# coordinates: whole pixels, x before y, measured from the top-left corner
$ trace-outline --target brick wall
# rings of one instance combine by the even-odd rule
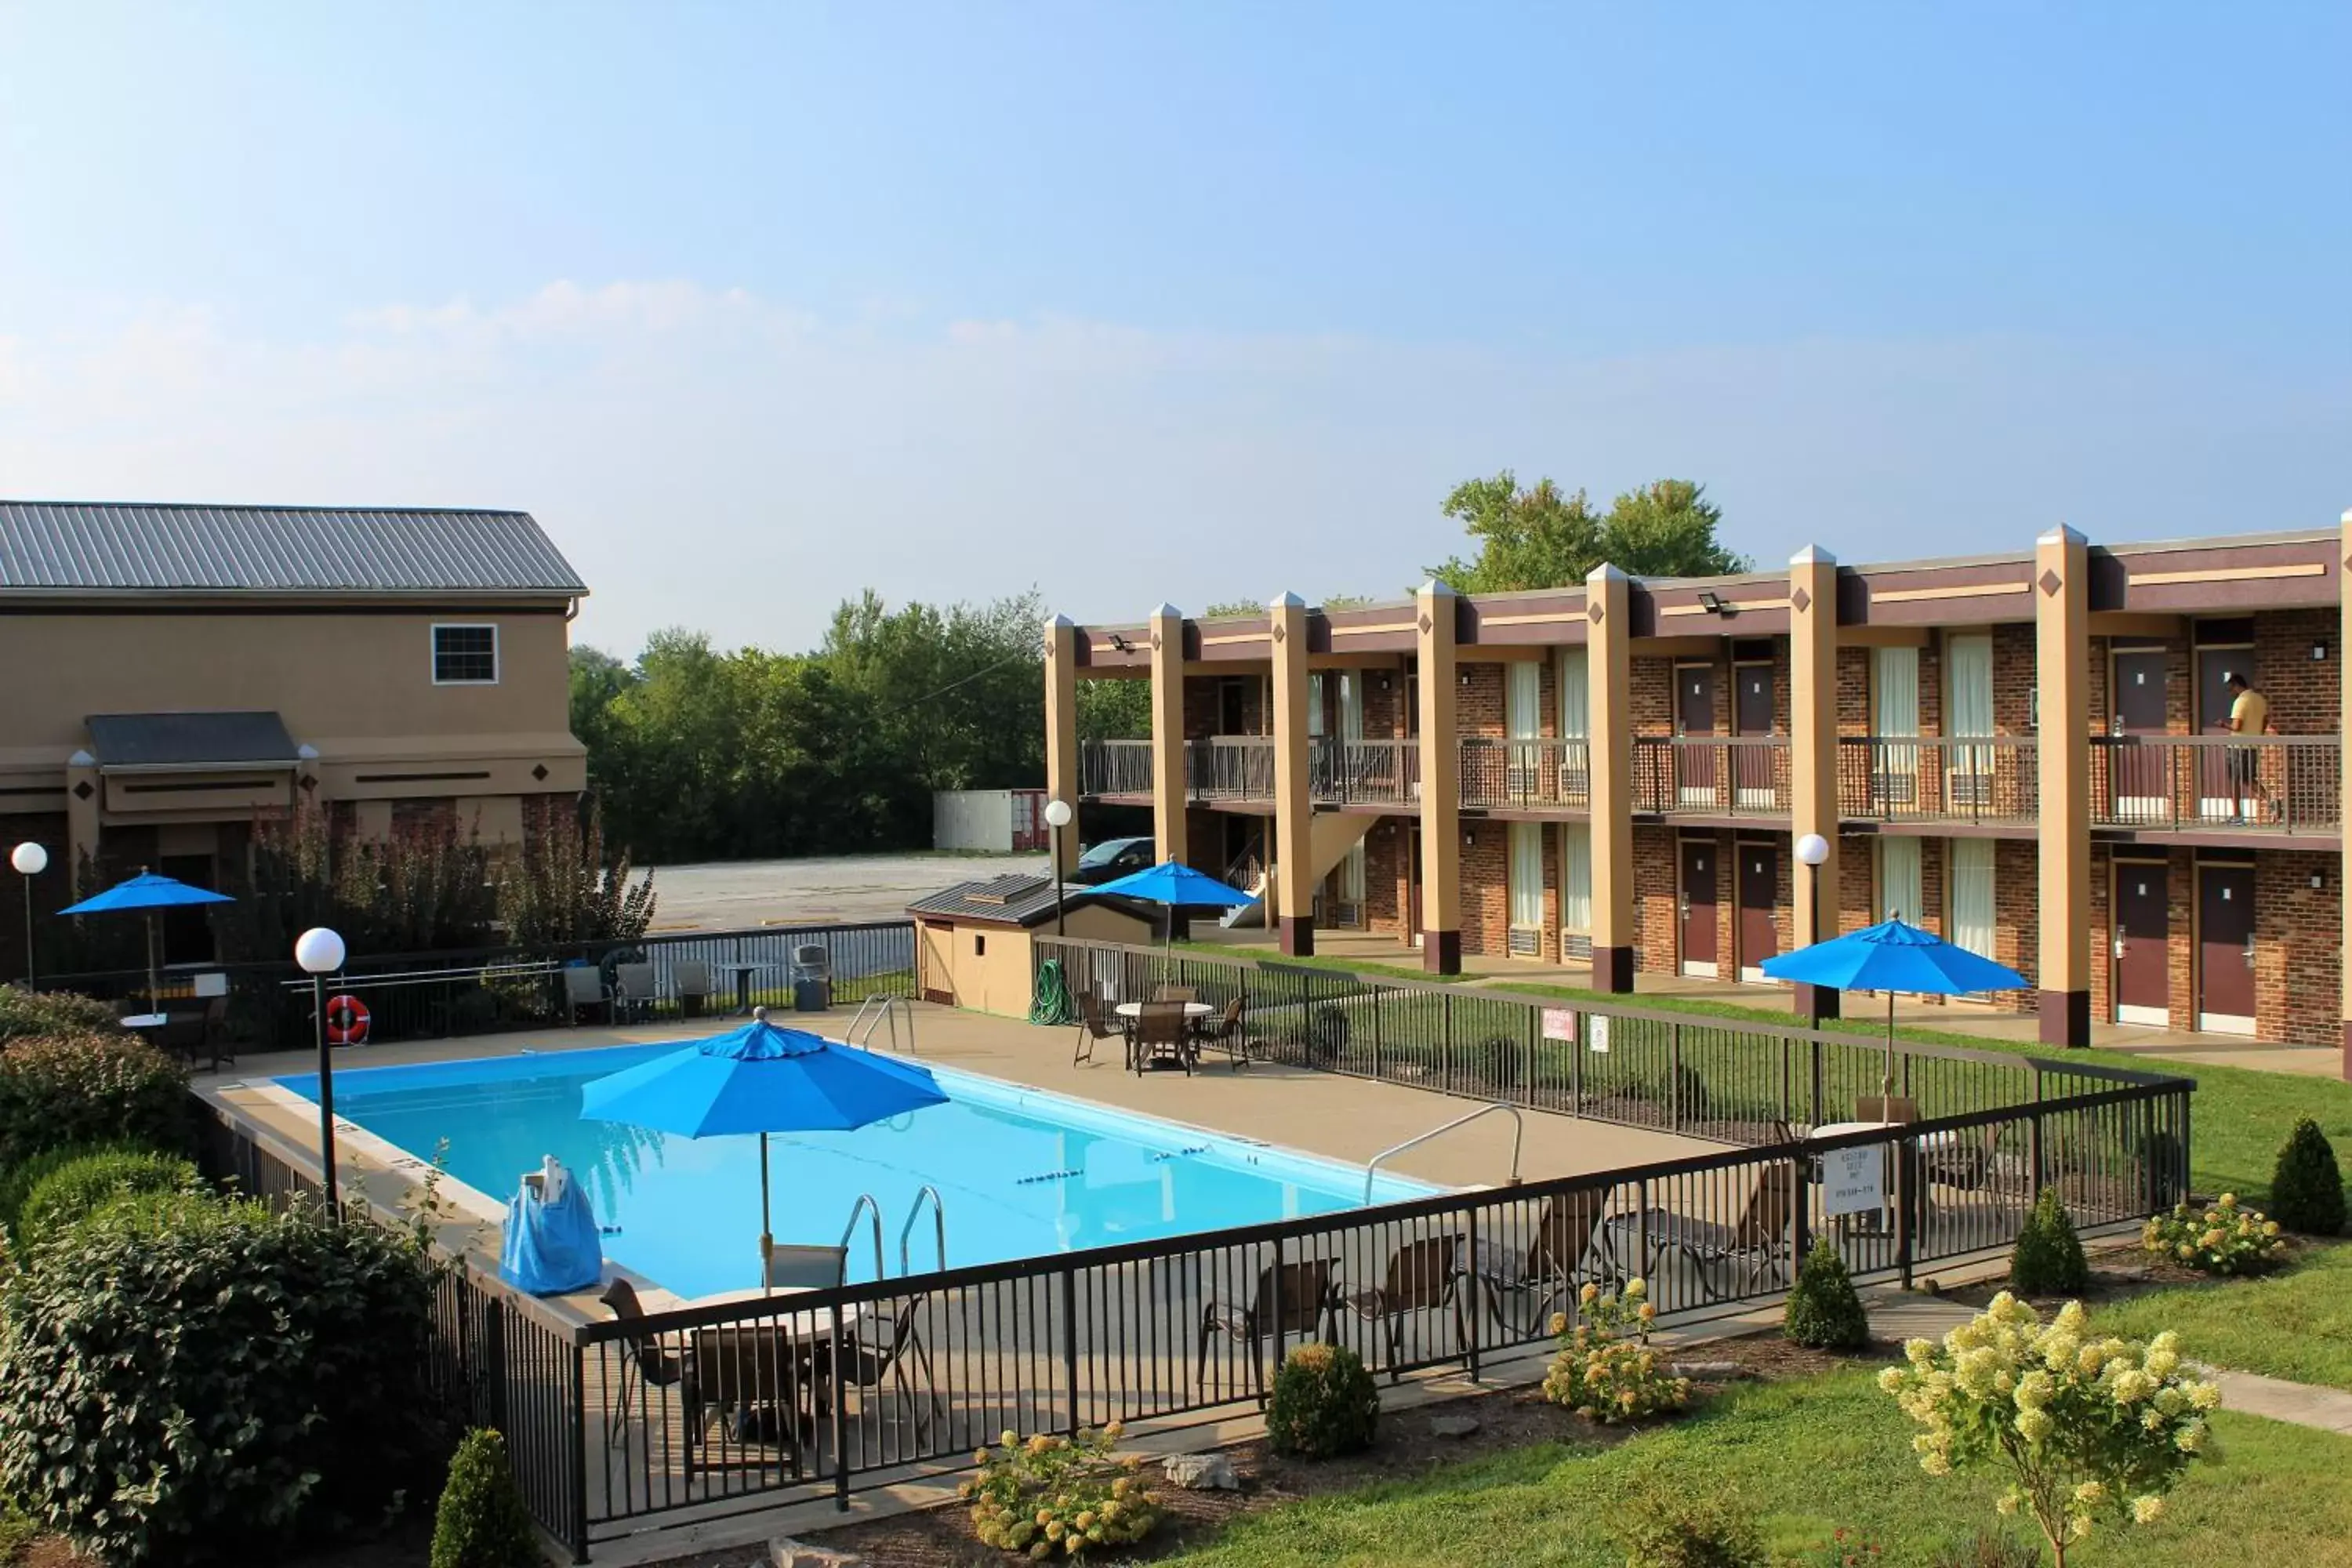
[[[1678,846],[1675,830],[1662,826],[1636,824],[1633,828],[1634,907],[1638,968],[1653,973],[1672,973],[1678,970],[1677,910]]]
[[[1268,677],[1262,672],[1230,676],[1189,675],[1184,678],[1184,727],[1187,739],[1198,739],[1223,733],[1252,735],[1270,733],[1270,715],[1265,699]],[[1224,688],[1228,682],[1239,683],[1241,720],[1238,729],[1227,729],[1223,722]]]
[[[423,832],[437,835],[457,833],[457,827],[455,800],[450,797],[395,800],[392,802],[391,821],[394,834]]]
[[[2280,734],[2337,734],[2340,705],[2339,631],[2337,612],[2324,610],[2267,612],[2255,616],[2254,685],[2270,700],[2272,722]],[[2310,655],[2315,646],[2326,648],[2329,657],[2316,661]]]
[[[1835,651],[1837,733],[1842,737],[1868,737],[1873,730],[1870,679],[1871,650],[1865,647],[1842,647]]]
[[[1457,666],[1456,713],[1458,735],[1499,738],[1508,733],[1505,723],[1506,674],[1503,665],[1492,662],[1463,662]]]
[[[1995,892],[1995,935],[1993,958],[2024,976],[2031,986],[2038,984],[2039,898],[2037,846],[2028,840],[2000,840],[1996,844],[1994,868]],[[1990,999],[1996,1009],[2028,1013],[2035,1011],[2034,993],[2031,989],[2012,994],[1997,994]]]
[[[1463,952],[1500,957],[1507,952],[1507,832],[1501,822],[1465,820],[1461,826],[1471,841],[1461,847],[1460,908]]]
[[[1995,731],[2000,734],[2021,735],[2033,733],[2032,714],[2033,696],[2038,681],[2036,628],[2032,623],[1997,625],[1992,630],[1993,710]]]
[[[2342,861],[2337,856],[2315,852],[2262,850],[2256,856],[2256,1016],[2258,1033],[2263,1039],[2329,1047],[2340,1044]],[[2323,882],[2317,889],[2309,885],[2314,874]]]
[[[1408,857],[1410,836],[1401,817],[1383,817],[1366,837],[1366,929],[1404,942],[1410,930],[1405,908],[1411,888]]]
[[[1635,734],[1644,736],[1662,736],[1674,734],[1674,661],[1664,658],[1643,657],[1631,659],[1629,676],[1630,703]]]
[[[1404,705],[1404,680],[1400,673],[1392,669],[1365,669],[1353,672],[1363,683],[1364,735],[1369,740],[1401,738],[1405,733]]]

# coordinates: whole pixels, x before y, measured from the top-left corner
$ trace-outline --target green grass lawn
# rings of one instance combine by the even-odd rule
[[[2143,1340],[2168,1326],[2180,1332],[2189,1355],[2212,1364],[2352,1391],[2352,1242],[2313,1247],[2291,1269],[2274,1276],[2206,1286],[2189,1286],[2157,1291],[2098,1310],[2095,1321],[2108,1331]]]
[[[1801,1550],[1837,1527],[1860,1528],[1883,1546],[1889,1564],[1921,1565],[1995,1520],[1990,1502],[2000,1489],[1989,1473],[1938,1479],[1924,1475],[1908,1447],[1912,1426],[1860,1371],[1737,1389],[1694,1418],[1608,1449],[1573,1443],[1541,1445],[1435,1469],[1413,1480],[1284,1505],[1237,1519],[1208,1542],[1168,1559],[1197,1568],[1266,1568],[1515,1563],[1620,1568],[1624,1556],[1608,1542],[1605,1521],[1629,1478],[1652,1467],[1673,1486],[1712,1493],[1735,1488],[1755,1511],[1776,1550]],[[2237,1568],[2247,1563],[2294,1563],[2300,1568],[2352,1566],[2352,1438],[2222,1412],[2216,1421],[2216,1457],[2191,1472],[2159,1524],[2094,1539],[2076,1558],[2085,1568],[2130,1563],[2137,1568]]]

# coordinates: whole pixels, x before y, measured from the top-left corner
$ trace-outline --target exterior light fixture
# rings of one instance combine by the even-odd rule
[[[340,1224],[341,1213],[335,1162],[331,1080],[332,1067],[326,1030],[323,977],[342,968],[348,952],[343,939],[332,930],[322,927],[304,931],[294,945],[297,965],[310,975],[313,983],[314,1023],[318,1058],[321,1166],[326,1203],[330,1215]]]
[[[1117,633],[1108,634],[1109,646],[1117,652],[1124,654],[1133,651],[1132,646],[1125,637]]]
[[[36,973],[34,935],[33,880],[47,868],[48,862],[47,851],[40,843],[27,840],[16,846],[11,854],[10,862],[14,869],[23,878],[25,908],[26,949],[26,988],[29,991],[34,987]]]
[[[1697,595],[1697,602],[1703,611],[1711,615],[1722,615],[1726,608],[1724,602],[1719,595],[1711,591],[1700,591]]]
[[[1051,849],[1055,897],[1055,933],[1058,938],[1064,934],[1062,842],[1059,831],[1073,821],[1073,809],[1067,802],[1055,797],[1048,801],[1044,808],[1043,816],[1050,829],[1049,839]]]
[[[2315,643],[2311,649],[2311,658],[2315,662],[2325,661],[2326,655],[2326,646],[2323,643]]]
[[[1821,834],[1810,833],[1799,837],[1794,846],[1795,858],[1809,868],[1806,945],[1811,945],[1822,940],[1819,916],[1822,870],[1832,850],[1829,841]],[[1835,993],[1819,986],[1800,985],[1801,1007],[1816,1025],[1833,1011]]]

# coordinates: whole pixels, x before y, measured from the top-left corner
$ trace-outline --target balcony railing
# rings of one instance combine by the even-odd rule
[[[1214,736],[1193,741],[1187,748],[1187,783],[1192,799],[1203,801],[1237,800],[1271,800],[1275,791],[1275,752],[1271,736]]]
[[[1411,805],[1418,803],[1420,773],[1417,740],[1348,740],[1319,738],[1310,748],[1310,786],[1314,798],[1322,804]]]
[[[1149,797],[1152,793],[1153,742],[1147,740],[1087,740],[1080,747],[1080,789],[1085,796],[1135,795]]]
[[[1459,757],[1461,801],[1465,807],[1550,809],[1582,812],[1591,810],[1590,742],[1583,739],[1518,739],[1465,738],[1461,741]]]
[[[1779,736],[1700,737],[1637,737],[1633,750],[1635,810],[1670,816],[1786,816],[1790,809],[1789,739]]]
[[[2336,831],[2341,826],[2341,743],[2336,736],[2095,736],[2091,751],[2091,816],[2095,826],[2177,831],[2217,829],[2288,833]]]
[[[1846,738],[1840,740],[1838,758],[1839,812],[1842,817],[1885,822],[1929,822],[2034,826],[2038,821],[2038,777],[2035,742],[2028,736]]]

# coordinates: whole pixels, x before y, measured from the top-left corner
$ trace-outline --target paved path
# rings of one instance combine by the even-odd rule
[[[2221,1390],[2223,1409],[2352,1436],[2352,1393],[2290,1382],[2245,1372],[2204,1367]],[[1873,1326],[1883,1338],[1938,1338],[1977,1316],[1975,1309],[1935,1297],[1873,1294],[1868,1297]]]

